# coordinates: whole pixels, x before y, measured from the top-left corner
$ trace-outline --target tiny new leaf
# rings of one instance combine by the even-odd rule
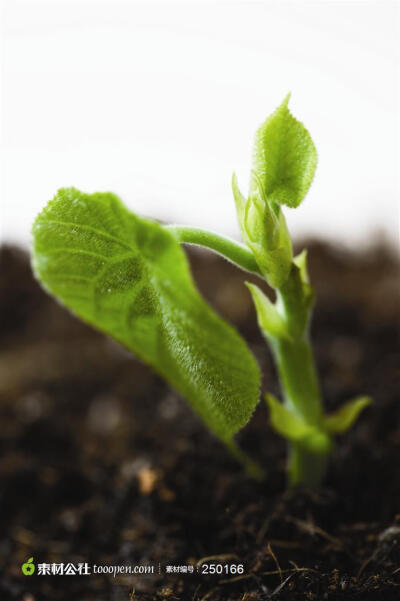
[[[270,422],[275,431],[292,442],[297,442],[305,449],[312,453],[321,454],[328,453],[332,447],[332,443],[329,435],[321,429],[309,424],[301,417],[293,412],[281,403],[271,394],[266,394],[265,397],[270,413]]]
[[[173,235],[156,222],[141,218],[130,212],[113,193],[86,194],[72,188],[60,190],[35,220],[33,231],[33,265],[36,276],[49,291],[81,318],[114,338],[151,366],[185,397],[217,436],[229,442],[235,433],[247,423],[258,401],[260,376],[257,364],[242,338],[206,304],[198,292],[191,277],[186,256]]]
[[[327,415],[324,418],[324,426],[327,431],[332,434],[341,434],[346,432],[354,423],[363,409],[370,405],[372,401],[370,397],[365,396],[361,396],[347,402],[335,412]]]
[[[288,94],[282,103],[271,116],[269,116],[256,133],[254,147],[253,169],[258,179],[262,184],[264,196],[268,202],[273,202],[291,207],[296,207],[301,203],[309,188],[313,179],[317,162],[317,152],[311,137],[307,130],[290,112],[288,105],[290,95]],[[250,196],[259,184],[253,176],[250,185]]]
[[[308,435],[312,428],[298,415],[294,413],[279,401],[271,394],[267,393],[265,397],[270,413],[270,422],[275,431],[289,440],[298,442]]]
[[[273,337],[274,338],[281,338],[289,340],[291,339],[290,335],[288,331],[286,322],[280,314],[275,306],[257,285],[246,282],[246,285],[252,296],[256,309],[259,326],[264,335]]]

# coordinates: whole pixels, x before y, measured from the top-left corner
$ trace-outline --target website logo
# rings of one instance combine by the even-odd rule
[[[26,576],[32,576],[35,571],[35,565],[33,562],[33,557],[30,557],[23,565],[22,563],[21,569],[22,573]]]

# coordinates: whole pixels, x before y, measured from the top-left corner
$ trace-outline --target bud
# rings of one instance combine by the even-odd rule
[[[279,289],[288,278],[291,269],[292,247],[281,205],[296,207],[302,202],[312,182],[317,162],[317,156],[314,144],[308,132],[302,124],[293,117],[288,108],[290,95],[287,95],[281,105],[268,117],[257,131],[255,136],[253,154],[253,169],[251,173],[249,195],[246,201],[238,188],[235,175],[233,179],[233,190],[243,239],[252,251],[262,273],[272,287]]]
[[[272,287],[279,289],[288,277],[291,268],[292,252],[292,246],[284,216],[279,205],[275,203],[270,203],[265,199],[262,187],[257,175],[253,171],[249,199],[245,199],[239,189],[234,175],[232,185],[237,210],[240,228],[244,241],[251,250],[262,273]]]

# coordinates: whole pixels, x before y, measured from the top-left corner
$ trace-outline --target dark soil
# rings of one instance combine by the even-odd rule
[[[33,280],[26,254],[14,248],[1,249],[0,305],[1,326],[0,351],[0,528],[0,601],[104,601],[141,600],[281,601],[400,600],[400,360],[399,327],[400,307],[399,266],[382,246],[358,258],[314,243],[308,244],[311,274],[318,300],[313,323],[313,335],[327,409],[333,409],[357,394],[369,393],[376,401],[361,417],[352,431],[339,439],[325,485],[320,491],[285,490],[285,443],[269,429],[267,412],[263,403],[239,438],[241,446],[268,469],[268,479],[260,484],[248,478],[225,449],[205,428],[184,402],[149,370],[116,344],[81,323],[46,295]],[[261,363],[265,387],[278,394],[276,377],[267,349],[259,334],[248,291],[243,285],[243,274],[216,257],[194,253],[192,259],[197,284],[219,312],[237,325]],[[152,564],[157,567],[155,575],[22,576],[20,565],[33,555],[35,563]],[[244,575],[201,575],[201,559],[212,556],[208,563],[244,564]],[[194,574],[166,574],[167,565],[193,565]]]

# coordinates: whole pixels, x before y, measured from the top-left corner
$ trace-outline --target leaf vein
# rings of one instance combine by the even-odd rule
[[[90,226],[86,224],[63,221],[46,218],[45,223],[51,223],[51,224],[80,229],[91,232],[97,235],[113,241],[119,245],[133,252],[136,250],[128,244],[120,240],[114,236]]]

